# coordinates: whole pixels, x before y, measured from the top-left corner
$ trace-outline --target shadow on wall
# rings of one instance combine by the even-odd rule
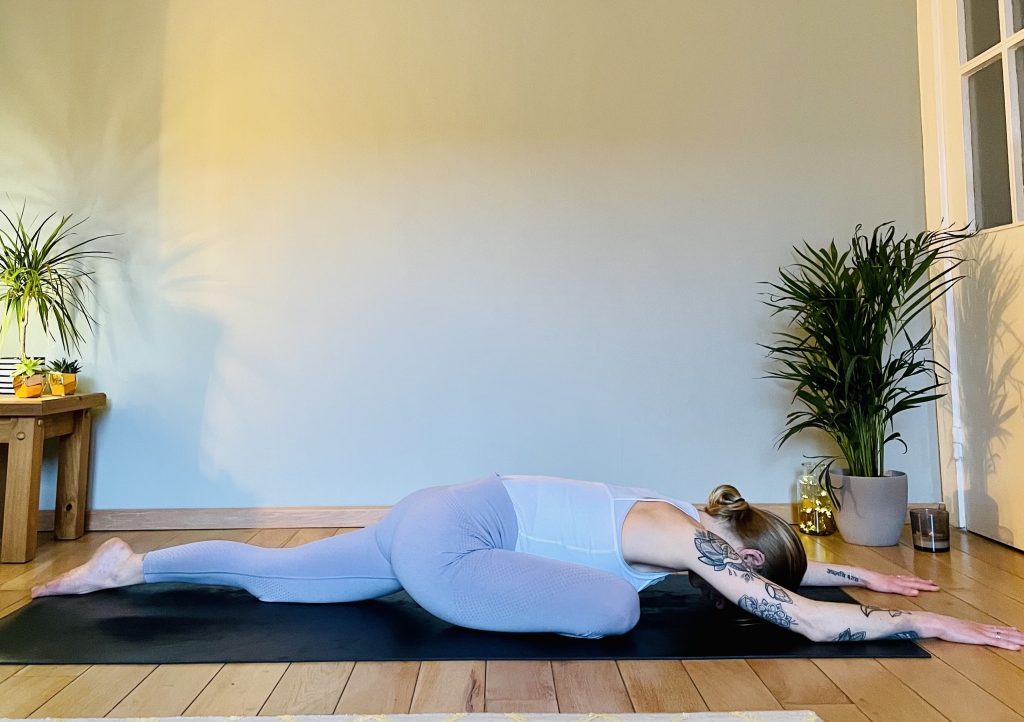
[[[92,506],[131,506],[152,473],[161,479],[201,476],[201,428],[195,420],[202,419],[214,354],[222,333],[214,318],[177,302],[204,279],[186,272],[196,245],[190,246],[162,223],[160,175],[167,11],[165,4],[97,3],[8,8],[0,35],[0,67],[12,69],[5,74],[4,112],[0,110],[0,191],[25,199],[29,207],[91,217],[84,232],[122,234],[103,243],[119,260],[96,267],[96,335],[82,347],[84,374],[82,391],[106,391],[110,407],[94,416],[96,439],[118,439],[118,444],[94,444]],[[44,468],[42,506],[52,504],[56,468],[51,457]],[[105,495],[104,480],[134,483],[136,495],[129,488]],[[53,41],[41,47],[34,42],[45,35]],[[117,60],[132,57],[130,65]],[[110,51],[96,53],[97,45]]]
[[[964,462],[966,504],[970,517],[998,520],[998,502],[989,495],[989,477],[996,473],[1000,459],[1000,449],[1009,441],[1011,433],[1005,424],[1019,411],[1022,386],[1020,365],[1024,355],[1024,343],[1008,320],[1010,308],[1021,292],[1022,282],[1019,264],[1013,263],[1001,245],[993,242],[992,236],[980,235],[962,244],[962,253],[971,260],[964,266],[966,278],[958,285],[956,303],[956,327],[965,449]],[[1014,544],[1013,533],[1008,527],[999,526],[1000,541]]]

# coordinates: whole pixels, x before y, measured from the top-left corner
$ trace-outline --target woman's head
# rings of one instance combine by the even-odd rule
[[[764,564],[757,569],[759,574],[784,587],[795,590],[802,580],[807,567],[806,553],[796,533],[788,523],[777,515],[750,505],[732,485],[720,485],[710,494],[705,511],[746,548],[758,550],[764,555]]]

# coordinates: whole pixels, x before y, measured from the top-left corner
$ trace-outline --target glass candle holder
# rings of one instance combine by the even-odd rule
[[[832,502],[827,490],[820,485],[813,470],[814,464],[809,461],[802,464],[803,470],[798,480],[798,526],[801,532],[809,535],[826,536],[835,533],[836,526]]]
[[[950,547],[949,515],[943,504],[936,507],[927,507],[911,509],[910,513],[913,545],[915,549],[928,552],[948,552]]]

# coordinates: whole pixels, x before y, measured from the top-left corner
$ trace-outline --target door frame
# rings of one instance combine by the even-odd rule
[[[967,222],[965,203],[967,195],[963,95],[960,85],[959,68],[949,68],[950,63],[959,61],[958,1],[954,0],[917,0],[918,50],[926,216],[926,226],[931,229]],[[956,330],[953,293],[948,293],[931,306],[934,358],[949,369],[948,396],[936,403],[936,413],[941,495],[950,512],[951,520],[959,527],[966,527],[965,480],[963,464],[963,428],[960,404],[960,378],[956,362]]]

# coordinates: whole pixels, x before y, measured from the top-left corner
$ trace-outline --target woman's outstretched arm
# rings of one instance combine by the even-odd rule
[[[932,581],[912,575],[888,575],[858,567],[827,563],[822,563],[809,560],[802,584],[809,586],[861,586],[875,591],[900,594],[908,596],[917,596],[920,591],[936,591],[940,588]]]
[[[994,646],[1016,651],[1024,645],[1024,634],[1012,627],[998,627],[923,611],[912,612],[844,603],[821,602],[803,597],[776,584],[757,574],[724,539],[691,521],[678,523],[663,528],[665,546],[651,563],[697,574],[727,599],[748,612],[775,624],[799,633],[814,641],[857,641],[869,639],[889,639],[934,637],[956,642]]]

